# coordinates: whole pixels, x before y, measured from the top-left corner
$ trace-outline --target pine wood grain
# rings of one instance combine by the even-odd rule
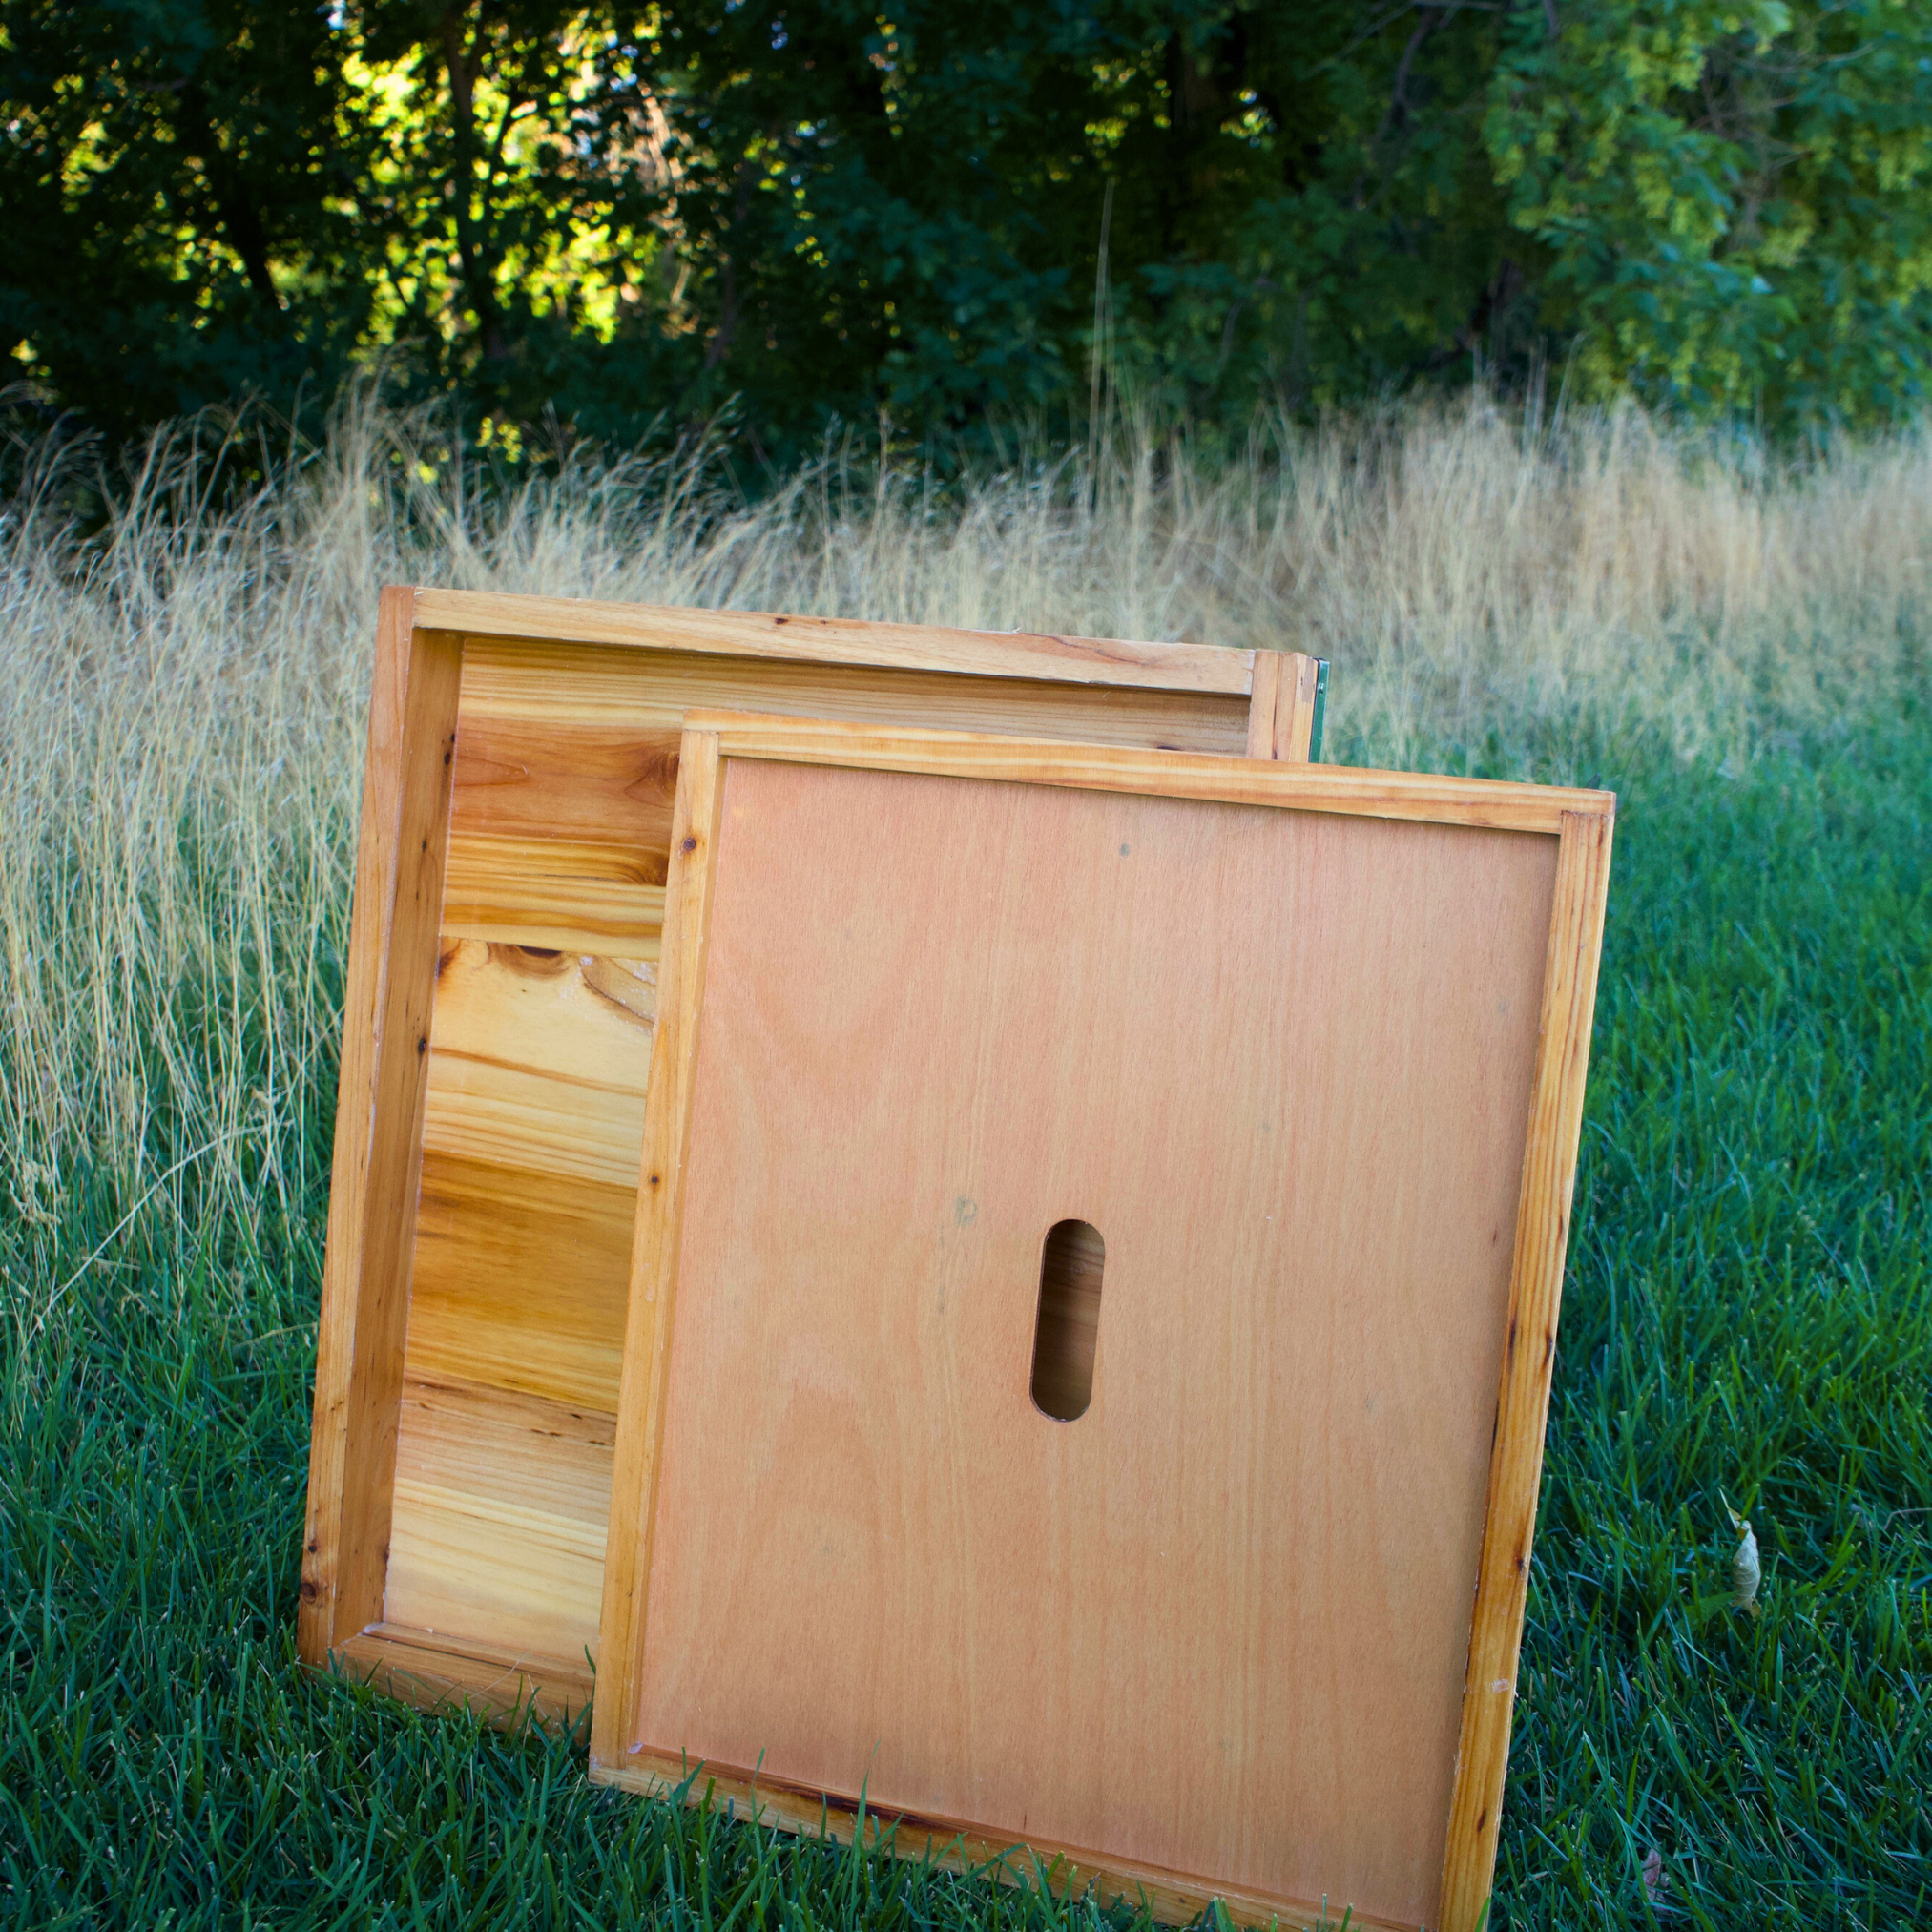
[[[620,718],[557,717],[553,695],[546,715],[505,717],[465,707],[455,777],[454,822],[467,835],[519,841],[565,839],[588,846],[633,847],[641,883],[662,885],[675,794],[680,717],[640,723]]]
[[[620,977],[613,961],[598,965],[581,955],[446,938],[440,959],[423,1130],[425,1146],[438,1153],[617,1187],[634,1187],[653,1030],[646,1008],[654,1003],[654,968],[639,962],[629,999],[613,996]]]
[[[458,1381],[539,1396],[599,1413],[615,1414],[635,1189],[473,1160],[430,1149],[424,1157],[405,1372],[419,1379]]]
[[[577,645],[471,640],[466,648],[446,930],[453,935],[596,952],[656,956],[678,736],[690,708],[729,704],[806,717],[891,724],[909,722],[1105,743],[1134,741],[1196,752],[1239,754],[1247,741],[1249,704],[1243,696],[891,669]]]
[[[386,591],[380,610],[347,975],[298,1630],[301,1654],[319,1665],[333,1643],[380,1615],[407,1295],[428,1017],[434,983],[461,650],[447,634],[415,628],[412,592]]]
[[[423,1631],[378,1623],[343,1640],[331,1653],[339,1670],[404,1702],[433,1712],[469,1709],[506,1727],[527,1720],[568,1731],[590,1707],[594,1678],[591,1669],[546,1657],[537,1666],[530,1656],[492,1647],[461,1648],[428,1638]]]
[[[1062,682],[1249,695],[1254,653],[1195,644],[1134,642],[1044,634],[994,633],[771,613],[663,608],[524,595],[426,589],[416,591],[420,623],[480,636],[518,638],[920,670],[970,676],[1053,677]]]
[[[686,709],[756,705],[774,714],[887,725],[914,718],[951,730],[1010,731],[1021,736],[1056,735],[1074,741],[1143,743],[1172,749],[1240,754],[1247,741],[1251,701],[1245,695],[1057,682],[1050,661],[1030,676],[969,677],[905,665],[858,666],[798,660],[717,656],[688,650],[640,651],[557,642],[471,638],[465,643],[465,719],[513,730],[529,724],[617,725],[642,733],[678,731]]]
[[[620,1381],[619,1418],[629,1421],[616,1434],[599,1625],[599,1654],[621,1659],[622,1692],[592,1708],[592,1763],[620,1761],[630,1744],[635,1663],[644,1644],[647,1583],[651,1572],[656,1519],[655,1499],[672,1334],[674,1262],[683,1201],[680,1178],[688,1132],[717,843],[718,760],[716,737],[689,732],[683,736],[667,903],[670,941],[660,964],[658,1033],[650,1074]]]
[[[410,1379],[404,1383],[396,1454],[393,1508],[384,1622],[421,1631],[426,1639],[474,1648],[480,1643],[528,1657],[528,1673],[541,1683],[546,1661],[582,1672],[596,1647],[613,1441],[611,1417],[502,1390]]]
[[[693,802],[694,899],[673,857],[661,1041],[647,1116],[646,1169],[673,1197],[643,1209],[619,1426],[592,1776],[635,1781],[683,1753],[877,1804],[1174,1874],[1271,1902],[1320,1899],[1415,1925],[1434,1908],[1443,1880],[1551,918],[1561,811],[1525,788],[1325,772],[1316,776],[1123,753],[1113,766],[1073,751],[694,717],[685,756],[717,735],[727,762],[715,821]],[[1042,1417],[1027,1398],[1043,1232],[1068,1215],[1091,1222],[1107,1245],[1091,1407],[1074,1423]],[[1594,823],[1608,822],[1608,795],[1569,793]],[[912,775],[921,760],[999,782]],[[805,770],[798,751],[865,769]],[[684,926],[714,903],[702,944]]]
[[[1282,660],[1279,653],[1257,652],[1252,675],[1246,756],[1266,759],[1273,757],[1277,718],[1282,682]]]
[[[1308,762],[1318,712],[1318,681],[1321,661],[1306,654],[1295,654],[1283,663],[1283,696],[1278,707],[1276,738],[1273,755],[1276,758],[1299,763]]]
[[[1505,1357],[1497,1406],[1481,1569],[1465,1689],[1450,1841],[1437,1918],[1442,1932],[1476,1932],[1482,1924],[1493,1880],[1572,1199],[1613,834],[1610,817],[1566,814],[1550,924],[1530,1128],[1523,1168]]]
[[[1248,757],[1305,763],[1309,760],[1317,710],[1319,659],[1303,654],[1257,651],[1254,670],[1247,749]]]
[[[548,838],[540,841],[461,833],[451,835],[443,927],[446,937],[655,960],[663,910],[663,886],[649,882],[646,856],[628,846]]]

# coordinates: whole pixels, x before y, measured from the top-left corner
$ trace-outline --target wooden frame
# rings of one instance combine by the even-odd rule
[[[1274,654],[391,587],[379,613],[350,941],[299,1616],[300,1653],[312,1666],[334,1661],[413,1701],[569,1719],[589,1702],[655,961],[681,717],[691,703],[755,703],[761,709],[903,723],[930,720],[1133,745],[1212,746],[1262,758],[1306,757],[1316,714],[1316,660]]]
[[[800,1831],[860,1829],[861,1810],[853,1793],[829,1791],[761,1768],[697,1762],[639,1735],[654,1535],[669,1396],[694,1085],[716,890],[726,772],[735,760],[1050,786],[1544,836],[1556,844],[1479,1556],[1438,1902],[1431,1922],[1444,1932],[1475,1932],[1486,1912],[1497,1845],[1615,815],[1608,793],[696,713],[683,741],[660,984],[661,1029],[648,1104],[600,1638],[602,1689],[592,1716],[592,1780],[650,1793],[685,1788],[692,1802],[716,1793],[762,1817]],[[1313,1924],[1323,1922],[1323,1904],[1108,1854],[1106,1848],[1030,1839],[1017,1847],[967,1817],[882,1809],[879,1793],[862,1812],[868,1834],[891,1833],[901,1855],[932,1857],[957,1868],[991,1864],[1006,1877],[1042,1871],[1057,1889],[1097,1884],[1103,1897],[1146,1898],[1159,1919],[1182,1922],[1218,1897],[1239,1922]],[[1354,1916],[1364,1925],[1416,1925],[1415,1919]]]

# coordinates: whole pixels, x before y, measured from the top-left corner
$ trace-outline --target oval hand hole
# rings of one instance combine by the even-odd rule
[[[1049,1418],[1071,1422],[1085,1413],[1091,1402],[1105,1257],[1105,1240],[1093,1226],[1076,1218],[1054,1224],[1044,1242],[1030,1388],[1033,1404]]]

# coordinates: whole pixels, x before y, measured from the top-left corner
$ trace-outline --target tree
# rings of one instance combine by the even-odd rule
[[[7,107],[0,177],[9,239],[0,317],[7,346],[60,398],[117,433],[251,388],[286,395],[304,383],[332,385],[365,334],[369,316],[355,196],[366,157],[346,117],[337,38],[323,14],[301,0],[131,0],[126,4],[61,4],[61,0],[9,0],[0,10],[0,80]]]
[[[781,467],[841,421],[967,440],[1010,421],[1071,429],[1101,377],[1201,423],[1243,424],[1257,402],[1301,407],[1561,356],[1590,395],[1627,388],[1690,412],[1758,411],[1771,423],[1898,416],[1923,402],[1932,294],[1932,0],[1309,1],[1294,9],[1232,0],[901,0],[887,12],[874,0],[339,0],[335,6],[234,0],[0,0],[0,181],[14,246],[0,266],[0,330],[39,389],[112,433],[240,393],[324,401],[345,370],[379,354],[407,393],[457,397],[474,426],[556,422],[625,443],[729,413],[754,452]]]
[[[1589,394],[1605,395],[1625,387],[1704,413],[1754,408],[1774,421],[1893,417],[1924,402],[1932,321],[1932,10],[1915,0],[1837,0],[1824,5],[1694,0],[1667,7],[1619,1],[1513,20],[1484,133],[1513,226],[1533,241],[1548,326],[1576,343],[1578,370]]]

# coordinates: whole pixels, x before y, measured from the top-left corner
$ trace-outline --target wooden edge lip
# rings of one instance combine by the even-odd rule
[[[312,1667],[322,1665],[335,1639],[347,1498],[344,1491],[356,1334],[365,1287],[360,1218],[373,1137],[373,1112],[400,831],[397,818],[416,594],[409,587],[387,586],[379,594],[365,723],[364,759],[339,1042],[342,1081],[333,1131],[297,1615],[298,1654]]]
[[[491,1653],[441,1641],[430,1633],[378,1624],[333,1646],[322,1660],[308,1664],[320,1675],[335,1675],[372,1686],[420,1710],[436,1714],[467,1707],[500,1729],[528,1722],[567,1730],[576,1725],[592,1703],[593,1673],[588,1664],[574,1667],[554,1658]]]
[[[1252,675],[1246,756],[1252,758],[1267,759],[1276,757],[1276,735],[1284,660],[1278,652],[1257,653]]]
[[[767,656],[1051,681],[1120,685],[1248,696],[1256,654],[1251,650],[1186,642],[1158,643],[1044,634],[989,632],[741,611],[664,607],[422,587],[415,588],[415,626],[488,636]]]
[[[1235,1924],[1288,1926],[1305,1932],[1340,1926],[1342,1907],[1235,1888],[1147,1864],[1049,1842],[990,1837],[971,1823],[865,1804],[863,1820],[869,1843],[891,1833],[897,1857],[929,1857],[938,1866],[1023,1886],[1037,1875],[1057,1894],[1076,1893],[1096,1885],[1103,1902],[1145,1900],[1156,1920],[1176,1924],[1191,1923],[1217,1901]],[[636,1751],[615,1766],[592,1752],[588,1769],[592,1782],[655,1797],[677,1796],[696,1808],[718,1797],[789,1831],[810,1834],[823,1828],[836,1840],[857,1837],[861,1805],[851,1797],[732,1768],[681,1760],[654,1751]],[[1349,1907],[1347,1923],[1374,1932],[1422,1932],[1415,1922],[1374,1917]]]
[[[634,1718],[646,1630],[668,1352],[673,1327],[682,1199],[680,1174],[688,1142],[694,1050],[701,1010],[721,786],[717,737],[686,726],[681,732],[661,944],[655,1028],[639,1153],[639,1185],[634,1219],[598,1639],[605,1669],[604,1693],[592,1707],[592,1755],[621,1753]]]
[[[1573,813],[1562,826],[1544,975],[1543,1008],[1526,1140],[1508,1305],[1438,1917],[1441,1932],[1475,1932],[1486,1920],[1500,1832],[1567,1254],[1614,832],[1613,816]]]
[[[1566,816],[1613,820],[1617,795],[1607,791],[1223,756],[1072,743],[939,730],[852,725],[723,710],[694,710],[686,715],[685,728],[717,735],[723,757],[1137,792],[1218,801],[1558,834]]]

